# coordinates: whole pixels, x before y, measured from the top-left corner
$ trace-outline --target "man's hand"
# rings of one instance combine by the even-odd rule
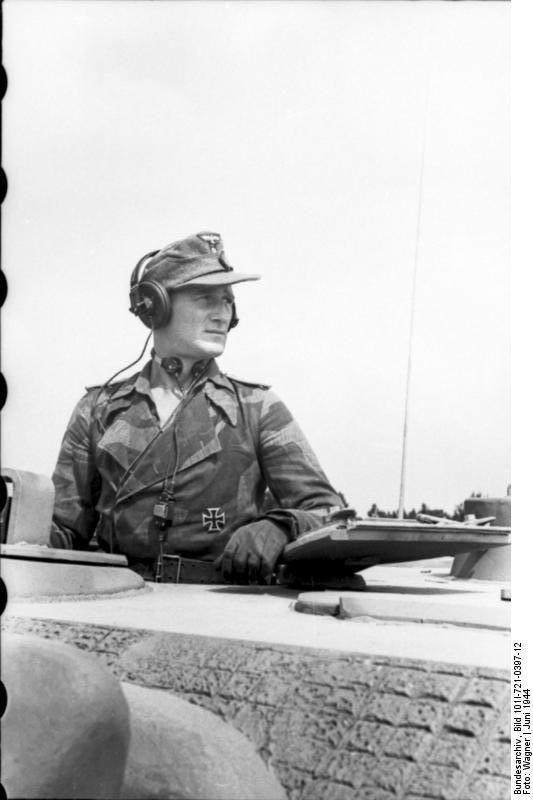
[[[224,580],[229,583],[238,584],[269,584],[277,561],[290,537],[282,528],[269,520],[263,519],[238,528],[232,535],[224,551],[215,564],[221,569]]]

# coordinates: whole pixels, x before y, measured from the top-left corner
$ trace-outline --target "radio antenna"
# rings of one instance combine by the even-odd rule
[[[412,364],[413,335],[414,329],[415,307],[419,254],[423,184],[425,163],[427,124],[428,94],[429,80],[426,80],[423,119],[422,148],[421,156],[419,179],[416,233],[411,295],[410,322],[409,331],[408,354],[403,432],[399,503],[397,517],[403,520],[404,514],[405,479],[406,473],[409,406]]]

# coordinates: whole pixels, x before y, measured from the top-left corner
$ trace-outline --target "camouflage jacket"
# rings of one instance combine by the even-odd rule
[[[329,484],[311,448],[287,408],[267,387],[227,378],[213,360],[205,376],[165,424],[161,426],[149,384],[151,361],[138,374],[102,389],[93,387],[77,404],[65,433],[53,478],[56,494],[51,540],[53,546],[86,549],[94,532],[102,548],[135,557],[154,557],[158,550],[158,533],[152,513],[161,493],[166,475],[174,473],[174,503],[171,524],[165,533],[165,552],[212,561],[222,552],[233,530],[264,516],[283,524],[292,538],[323,525],[323,515],[330,507],[344,504]],[[261,513],[266,487],[270,489],[278,507]]]

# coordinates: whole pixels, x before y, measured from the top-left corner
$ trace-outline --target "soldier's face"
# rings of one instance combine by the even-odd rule
[[[224,351],[229,325],[231,320],[234,297],[231,286],[189,286],[171,293],[172,311],[170,322],[164,327],[156,331],[159,345],[163,345],[166,355],[175,355],[199,360],[220,355]]]

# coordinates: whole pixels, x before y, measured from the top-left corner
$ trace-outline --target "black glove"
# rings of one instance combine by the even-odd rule
[[[285,546],[290,540],[290,534],[285,532],[282,528],[269,520],[262,519],[236,529],[232,535],[222,554],[216,562],[216,567],[221,569],[223,578],[226,582],[236,584],[270,584],[275,566]]]

